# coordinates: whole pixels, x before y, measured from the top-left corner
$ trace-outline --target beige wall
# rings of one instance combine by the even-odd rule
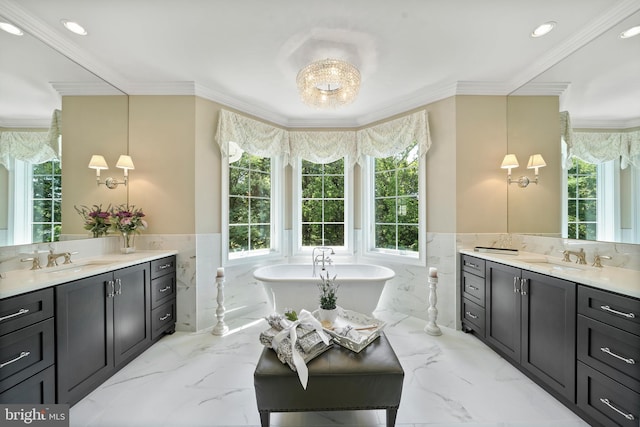
[[[221,233],[221,154],[215,136],[221,105],[196,97],[196,125],[195,158],[195,191],[196,233]]]
[[[8,228],[8,198],[9,196],[8,191],[8,172],[6,168],[2,165],[0,165],[0,230]]]
[[[494,233],[507,231],[507,204],[505,175],[500,168],[500,164],[506,152],[507,142],[506,123],[507,125],[506,97],[498,96],[457,96],[456,101],[455,118],[456,130],[455,141],[456,145],[455,164],[457,170],[455,192],[457,199],[457,215],[456,232],[461,233]]]
[[[561,194],[562,176],[559,112],[559,98],[552,96],[510,96],[508,102],[508,115],[509,121],[508,136],[508,152],[516,155],[521,166],[511,172],[514,180],[523,175],[533,179],[534,171],[526,168],[529,156],[538,153],[542,154],[547,166],[540,170],[540,181],[538,185],[531,183],[527,188],[521,188],[516,184],[510,184],[508,191],[508,231],[512,233],[539,233],[561,235],[562,198]]]
[[[123,175],[120,169],[114,168],[120,154],[127,154],[127,96],[64,96],[62,100],[62,146],[62,174],[63,196],[62,210],[63,234],[89,234],[82,226],[84,222],[74,209],[74,205],[102,205],[105,209],[109,204],[114,205],[127,203],[127,188],[122,186],[110,191],[104,185],[96,186],[95,171],[87,167],[92,154],[102,154],[111,169],[101,172],[102,181],[109,176],[122,181]],[[137,160],[134,156],[134,161],[137,167]]]

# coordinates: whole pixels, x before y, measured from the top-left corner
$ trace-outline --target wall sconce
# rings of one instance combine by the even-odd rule
[[[121,154],[115,166],[124,170],[124,181],[118,181],[110,177],[103,182],[100,179],[100,171],[110,169],[102,155],[92,155],[88,168],[96,170],[96,177],[97,185],[103,184],[110,189],[115,189],[119,184],[123,184],[126,186],[128,182],[128,170],[132,170],[135,169],[131,156],[126,155],[122,155]]]
[[[530,156],[528,162],[527,169],[535,169],[535,178],[532,180],[525,176],[521,176],[518,180],[512,180],[511,173],[511,169],[519,167],[519,163],[516,156],[513,154],[506,154],[500,168],[508,170],[508,177],[507,182],[510,184],[517,183],[519,187],[524,188],[528,186],[532,182],[538,185],[539,179],[539,168],[547,166],[541,154],[535,154]]]

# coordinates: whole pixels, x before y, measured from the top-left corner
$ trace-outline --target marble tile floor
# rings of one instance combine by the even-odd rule
[[[253,372],[262,347],[258,341],[259,332],[266,328],[266,322],[257,314],[228,322],[231,332],[223,337],[212,336],[207,330],[196,333],[178,332],[161,340],[70,409],[70,426],[121,427],[137,426],[170,427],[213,426],[260,426],[253,386]],[[444,328],[440,338],[423,333],[424,321],[398,313],[376,312],[375,316],[387,321],[386,334],[396,352],[405,371],[403,393],[396,423],[397,427],[446,426],[473,427],[534,427],[575,427],[588,425],[477,339],[460,331]],[[348,411],[313,413],[275,413],[271,415],[271,425],[275,427],[322,426],[385,426],[385,411]],[[285,390],[293,394],[301,390]]]

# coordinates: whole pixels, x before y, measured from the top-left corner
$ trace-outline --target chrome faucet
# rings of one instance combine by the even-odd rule
[[[568,262],[572,261],[571,260],[570,256],[572,255],[576,256],[576,263],[579,264],[585,265],[586,263],[586,255],[583,248],[579,248],[581,249],[578,251],[565,250],[561,253],[563,253],[563,261]]]
[[[53,267],[58,265],[57,260],[58,258],[63,257],[65,258],[64,264],[70,264],[71,262],[71,257],[72,253],[68,252],[59,253],[55,253],[51,249],[49,253],[47,256],[47,262],[48,260],[46,267]]]
[[[326,271],[325,265],[327,264],[332,265],[332,260],[327,254],[328,251],[330,255],[335,255],[333,248],[324,246],[314,247],[312,254],[312,260],[313,268],[312,277],[316,277],[316,265],[321,264],[321,271]],[[316,251],[320,251],[320,254],[316,255]]]

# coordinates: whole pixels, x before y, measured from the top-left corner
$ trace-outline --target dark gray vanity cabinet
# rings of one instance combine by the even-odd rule
[[[54,321],[54,302],[52,289],[45,289],[0,300],[0,404],[25,403],[44,404],[55,403],[55,344]]]
[[[462,327],[466,330],[472,330],[480,337],[485,338],[485,261],[466,255],[462,255],[461,290],[462,296],[461,311]]]
[[[577,401],[578,407],[600,423],[607,426],[637,426],[640,418],[640,300],[584,286],[578,286],[578,364],[577,368],[578,384]]]
[[[169,334],[175,332],[176,314],[176,296],[177,292],[176,285],[176,257],[172,256],[152,261],[151,264],[151,296],[152,294],[151,309],[152,340],[154,340],[165,334]]]
[[[519,366],[547,388],[571,403],[575,403],[576,329],[576,287],[575,283],[493,262],[487,261],[485,272],[486,300],[486,323],[485,339],[487,343],[503,355]]]
[[[75,403],[99,385],[121,367],[148,347],[151,343],[151,317],[150,268],[148,263],[134,266],[56,286],[57,382],[58,403]]]

